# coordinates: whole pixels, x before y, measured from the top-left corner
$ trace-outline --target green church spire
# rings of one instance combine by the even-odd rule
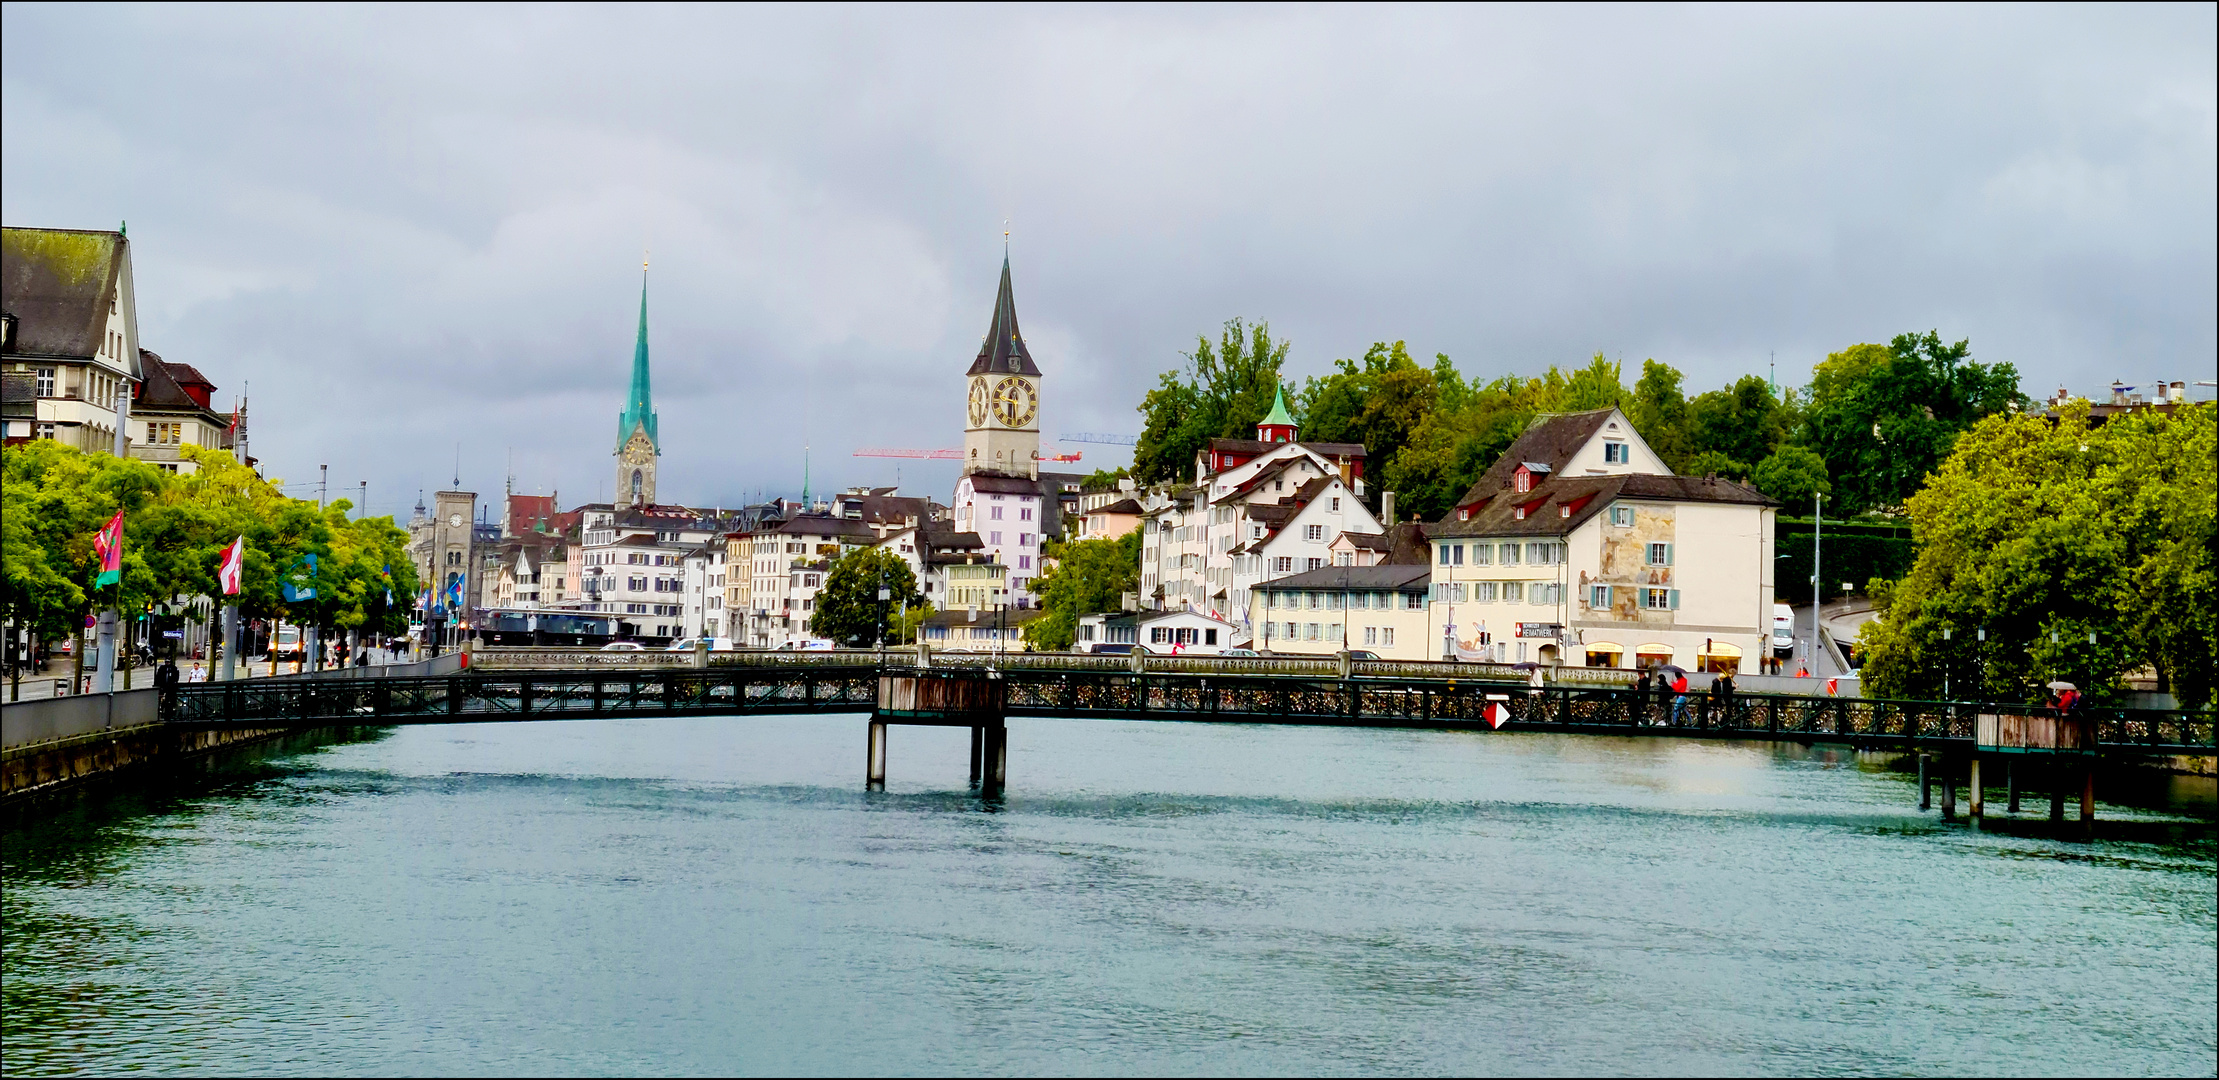
[[[620,451],[635,430],[643,427],[652,447],[659,453],[657,416],[652,406],[649,357],[646,285],[643,279],[639,321],[627,404],[620,416],[616,446]]]
[[[1275,387],[1275,399],[1269,414],[1259,423],[1259,427],[1282,426],[1292,428],[1296,426],[1287,408],[1284,400],[1283,387]]]

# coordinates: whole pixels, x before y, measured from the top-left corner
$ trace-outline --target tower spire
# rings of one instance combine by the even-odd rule
[[[652,405],[649,353],[646,279],[647,261],[643,257],[643,276],[639,319],[629,389],[624,410],[620,415],[616,446],[620,450],[636,430],[643,428],[652,447],[659,454],[658,416]]]

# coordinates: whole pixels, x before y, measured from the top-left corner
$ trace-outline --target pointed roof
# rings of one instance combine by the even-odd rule
[[[998,373],[1019,374],[1038,377],[1041,373],[1030,356],[1020,334],[1014,304],[1010,265],[1006,252],[998,294],[991,324],[978,355],[967,375],[977,375]]]
[[[1296,424],[1287,409],[1284,399],[1283,386],[1275,386],[1275,396],[1274,403],[1269,413],[1259,422],[1258,427],[1279,426],[1294,428]]]
[[[658,417],[652,406],[650,378],[646,287],[643,281],[639,321],[629,390],[624,411],[620,415],[616,446],[620,451],[636,429],[644,427],[650,443],[659,455]]]

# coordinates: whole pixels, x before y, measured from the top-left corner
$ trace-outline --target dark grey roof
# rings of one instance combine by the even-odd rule
[[[862,520],[850,519],[818,514],[806,514],[793,517],[768,530],[760,530],[770,534],[859,536],[876,535],[868,523]]]
[[[1006,253],[997,298],[990,326],[977,357],[969,370],[968,375],[1007,373],[1038,377],[1041,373],[1030,356],[1021,336],[1015,311],[1010,267]]]
[[[112,303],[120,278],[128,241],[119,232],[9,227],[0,235],[0,308],[17,317],[15,351],[22,354],[91,357],[101,349]]]
[[[1499,491],[1466,520],[1458,520],[1455,510],[1444,520],[1426,525],[1426,534],[1432,538],[1480,536],[1558,536],[1567,535],[1617,499],[1775,506],[1779,504],[1754,489],[1721,479],[1646,474],[1620,474],[1616,475],[1567,477],[1545,481],[1526,493]],[[1521,519],[1517,512],[1521,506],[1528,509]]]
[[[1312,589],[1317,590],[1383,590],[1422,591],[1429,587],[1431,567],[1427,565],[1381,564],[1372,566],[1331,566],[1302,572],[1261,583],[1254,588],[1264,590]]]
[[[1092,514],[1123,514],[1136,515],[1142,513],[1142,507],[1136,499],[1127,498],[1098,507],[1085,513]]]
[[[1341,532],[1338,538],[1347,540],[1351,546],[1367,550],[1372,550],[1385,552],[1391,550],[1392,546],[1385,533],[1369,533],[1350,530]]]
[[[1020,494],[1038,496],[1042,493],[1042,482],[1029,476],[987,471],[979,471],[968,474],[973,490],[993,494]]]
[[[1566,462],[1597,433],[1615,410],[1605,409],[1537,417],[1456,504],[1463,506],[1510,488],[1513,475],[1521,464],[1545,466],[1552,474],[1561,473]]]
[[[1278,447],[1291,444],[1246,439],[1217,438],[1209,440],[1207,446],[1209,450],[1236,453],[1259,454]],[[1362,444],[1302,441],[1298,440],[1293,444],[1313,451],[1327,457],[1365,458],[1368,451]]]

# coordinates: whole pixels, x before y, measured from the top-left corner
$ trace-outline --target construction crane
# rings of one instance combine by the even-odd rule
[[[894,458],[937,460],[963,460],[962,450],[952,448],[932,449],[900,448],[865,448],[854,451],[852,456],[861,457]],[[1082,452],[1072,452],[1067,454],[1042,455],[1040,460],[1060,462],[1076,462],[1081,460]]]
[[[1065,433],[1061,435],[1061,441],[1133,446],[1137,444],[1137,438],[1133,436],[1097,433]]]

